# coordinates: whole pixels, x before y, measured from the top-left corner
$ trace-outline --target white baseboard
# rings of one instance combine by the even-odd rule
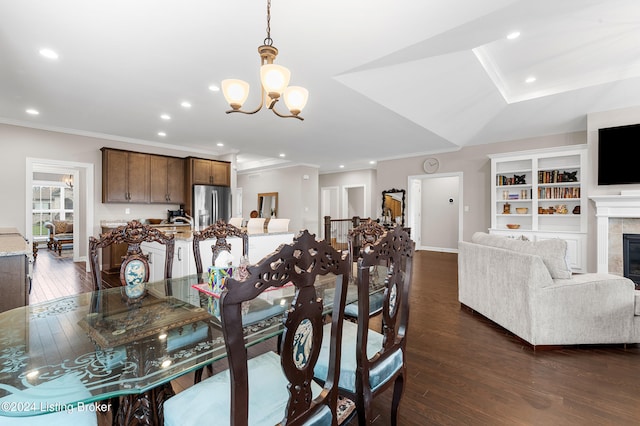
[[[416,247],[416,250],[434,251],[439,252],[454,253],[458,253],[458,249],[446,248],[438,247],[424,246],[423,246]]]

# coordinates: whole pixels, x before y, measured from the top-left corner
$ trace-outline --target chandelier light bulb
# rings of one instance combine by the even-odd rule
[[[275,64],[266,64],[261,66],[260,75],[261,73],[261,81],[264,89],[271,99],[278,99],[290,82],[290,71],[285,67]]]
[[[240,109],[246,100],[249,94],[249,83],[242,80],[234,79],[226,79],[221,82],[223,94],[225,98],[231,107],[235,110]]]
[[[285,89],[284,94],[284,101],[287,107],[293,115],[298,115],[306,105],[308,98],[308,90],[302,87],[298,86],[290,86]]]

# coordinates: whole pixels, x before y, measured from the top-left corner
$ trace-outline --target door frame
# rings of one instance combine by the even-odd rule
[[[26,165],[25,210],[25,234],[25,238],[29,241],[33,242],[32,225],[32,201],[31,197],[34,171],[41,171],[64,174],[72,174],[77,187],[74,191],[74,211],[76,206],[80,206],[80,194],[84,194],[85,202],[80,212],[84,212],[85,227],[84,232],[74,232],[73,249],[73,262],[86,261],[86,271],[90,270],[86,252],[80,254],[80,244],[81,238],[88,242],[89,236],[93,235],[94,219],[94,164],[68,161],[26,157]],[[81,230],[80,223],[80,215],[74,212],[74,229]],[[81,170],[84,172],[84,179],[79,178]],[[88,246],[84,248],[88,251]]]
[[[463,231],[464,211],[463,182],[463,172],[453,172],[449,173],[440,173],[432,174],[412,175],[408,176],[408,183],[407,188],[409,189],[408,200],[408,225],[417,223],[415,215],[418,214],[421,221],[421,200],[426,195],[422,193],[422,181],[425,179],[431,179],[451,177],[458,177],[458,198],[459,202],[458,209],[458,241],[462,241]],[[414,181],[420,181],[420,196],[416,197],[413,185]],[[420,240],[420,245],[415,248],[419,250],[430,250],[434,251],[433,247],[426,248]],[[457,253],[458,249],[443,248],[436,251]],[[416,231],[421,233],[421,228]]]
[[[367,196],[367,184],[349,184],[347,185],[342,185],[341,210],[343,218],[348,218],[348,190],[352,188],[363,188],[363,199],[364,213],[363,217],[367,218],[371,217],[370,207],[368,203]]]

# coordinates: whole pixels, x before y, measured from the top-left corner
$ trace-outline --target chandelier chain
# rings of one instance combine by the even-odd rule
[[[273,41],[270,35],[270,20],[271,16],[270,14],[271,0],[267,0],[267,25],[266,29],[267,33],[267,37],[264,39],[263,44],[268,46],[272,46],[273,45]]]

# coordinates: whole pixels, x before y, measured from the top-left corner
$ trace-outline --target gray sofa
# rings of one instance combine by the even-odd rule
[[[459,246],[458,271],[459,302],[490,319],[534,346],[592,344],[640,343],[640,291],[635,290],[635,284],[629,279],[615,275],[590,273],[584,274],[572,274],[566,263],[566,241],[557,239],[532,242],[483,233],[475,233],[471,242],[460,241]]]

